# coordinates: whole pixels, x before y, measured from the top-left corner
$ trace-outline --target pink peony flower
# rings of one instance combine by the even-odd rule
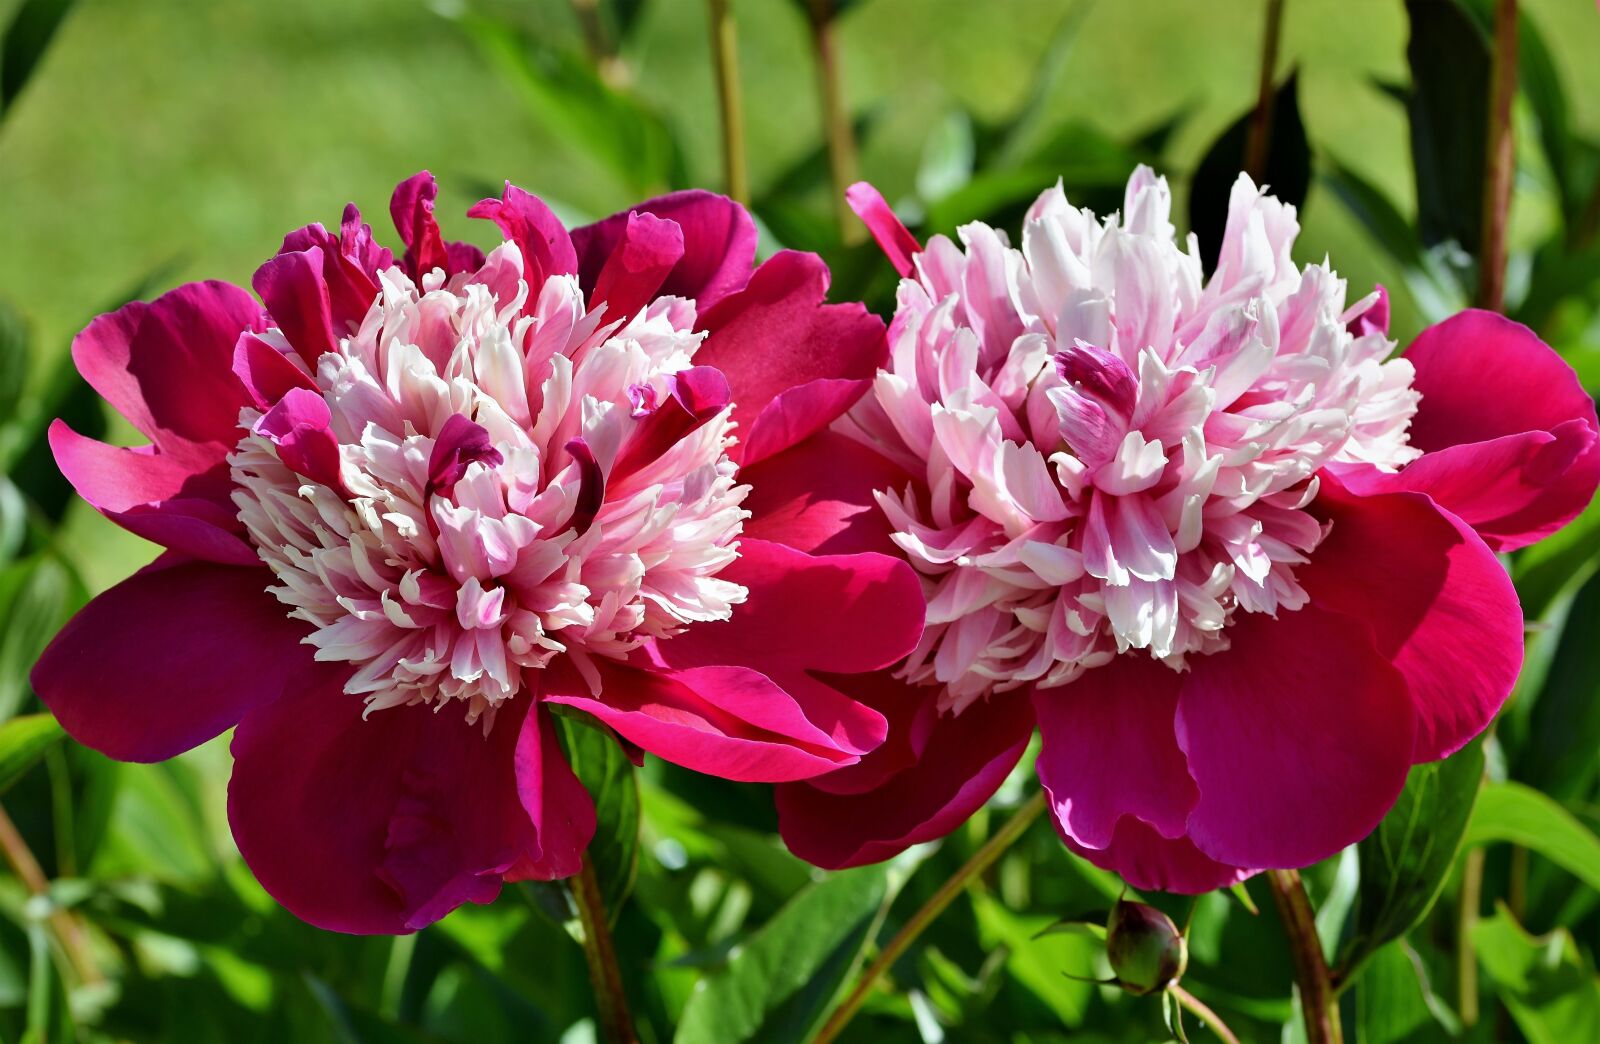
[[[1524,546],[1558,529],[1586,507],[1600,479],[1595,408],[1566,364],[1527,329],[1493,314],[1470,310],[1426,331],[1403,356],[1392,358],[1382,289],[1347,307],[1345,284],[1325,265],[1294,265],[1295,211],[1238,179],[1215,275],[1204,279],[1195,242],[1176,242],[1166,182],[1142,167],[1129,181],[1123,213],[1103,221],[1049,189],[1028,211],[1020,250],[982,223],[919,248],[872,188],[857,185],[850,199],[902,274],[888,364],[835,438],[852,438],[850,472],[813,460],[808,499],[774,515],[758,504],[749,530],[809,550],[897,549],[920,573],[929,606],[923,640],[901,667],[853,683],[891,722],[889,741],[852,767],[777,789],[782,830],[793,851],[825,867],[865,864],[948,832],[989,797],[1040,729],[1039,774],[1066,845],[1138,886],[1194,893],[1237,881],[1257,868],[1309,865],[1366,835],[1394,802],[1411,764],[1448,756],[1482,730],[1511,690],[1523,657],[1523,620],[1516,594],[1495,552]]]
[[[793,781],[854,763],[884,740],[886,719],[840,692],[828,678],[888,667],[915,647],[924,616],[915,573],[885,554],[810,554],[740,534],[749,512],[737,461],[804,433],[804,406],[839,390],[791,382],[787,373],[719,372],[724,355],[758,359],[770,342],[814,343],[861,358],[857,395],[885,354],[882,323],[858,305],[823,305],[827,270],[811,255],[782,254],[752,271],[756,231],[737,204],[701,191],[671,194],[570,234],[539,200],[513,187],[470,211],[499,225],[505,239],[489,253],[442,239],[432,211],[437,187],[425,171],[397,188],[391,208],[406,251],[397,265],[351,206],[336,234],[316,224],[291,234],[253,279],[261,301],[227,283],[194,283],[96,320],[72,346],[80,371],[153,444],[129,450],[103,445],[56,424],[50,434],[60,467],[83,496],[111,519],[168,549],[152,565],[95,599],[59,635],[33,670],[34,687],[72,735],[117,759],[163,760],[237,725],[228,812],[240,851],[266,888],[295,914],[322,927],[351,932],[413,931],[467,901],[489,902],[504,880],[572,875],[596,827],[592,802],[564,760],[550,717],[553,704],[587,712],[637,750],[734,780]],[[730,410],[732,375],[748,396]]]

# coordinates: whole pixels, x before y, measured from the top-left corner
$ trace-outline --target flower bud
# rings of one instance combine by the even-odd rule
[[[1131,993],[1143,995],[1162,990],[1178,980],[1187,967],[1187,941],[1171,919],[1159,910],[1144,904],[1118,900],[1111,912],[1107,925],[1107,955],[1112,969],[1121,985]]]

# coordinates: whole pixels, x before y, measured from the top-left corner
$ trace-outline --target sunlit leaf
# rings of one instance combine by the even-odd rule
[[[638,865],[639,852],[640,802],[634,768],[614,736],[602,729],[564,716],[557,716],[563,744],[572,768],[595,802],[597,830],[585,856],[595,868],[604,904],[613,925],[632,889]]]
[[[11,719],[0,726],[0,793],[4,792],[19,778],[36,764],[52,746],[65,735],[53,716],[46,714],[34,714]]]
[[[1360,974],[1356,989],[1356,1005],[1359,1027],[1356,1039],[1371,1044],[1423,1044],[1436,1040],[1455,1029],[1453,1016],[1432,993],[1425,979],[1422,963],[1402,940],[1384,946],[1374,953]]]
[[[1538,853],[1580,879],[1591,888],[1600,890],[1600,839],[1554,799],[1525,785],[1509,781],[1484,786],[1467,828],[1465,841],[1468,845],[1502,842],[1520,845]]]
[[[1562,1044],[1600,1040],[1600,983],[1591,964],[1582,957],[1570,933],[1563,927],[1539,938],[1528,934],[1502,904],[1497,904],[1496,914],[1476,924],[1472,937],[1479,960],[1522,1033],[1533,1044]]]
[[[889,868],[883,864],[834,873],[802,890],[770,921],[733,949],[725,966],[707,975],[689,998],[674,1040],[680,1044],[717,1044],[753,1040],[765,1042],[805,1041],[820,1026],[867,945],[889,893]]]
[[[1382,946],[1406,933],[1426,915],[1445,883],[1468,824],[1483,775],[1484,759],[1481,742],[1474,742],[1445,760],[1414,766],[1398,800],[1373,833],[1358,845],[1360,872],[1354,927],[1342,951],[1340,964],[1348,974]]]

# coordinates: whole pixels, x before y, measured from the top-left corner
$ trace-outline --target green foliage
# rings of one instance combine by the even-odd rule
[[[1446,760],[1414,766],[1397,803],[1372,834],[1358,845],[1360,871],[1353,932],[1347,937],[1341,953],[1341,966],[1348,975],[1386,944],[1404,935],[1423,919],[1445,885],[1471,816],[1482,778],[1484,762],[1481,742],[1473,742]]]
[[[221,3],[204,15],[178,4],[89,4],[67,24],[68,0],[12,0],[0,49],[0,178],[6,179],[7,273],[0,339],[0,799],[50,884],[42,896],[0,871],[0,1040],[240,1040],[462,1042],[595,1039],[595,1008],[564,885],[523,885],[402,940],[333,937],[294,921],[250,877],[228,835],[225,738],[161,766],[118,765],[61,737],[26,680],[41,647],[86,598],[146,560],[150,551],[91,518],[54,467],[44,432],[56,416],[87,436],[129,441],[67,358],[68,337],[92,315],[190,276],[225,275],[241,283],[286,227],[331,215],[350,192],[368,209],[396,176],[428,164],[446,185],[494,191],[507,176],[575,219],[605,214],[657,191],[717,183],[720,161],[703,5],[620,0],[457,0],[430,6]],[[833,298],[892,308],[895,276],[853,225],[842,226],[815,98],[811,19],[827,14],[842,64],[859,167],[922,240],[979,219],[1015,232],[1027,205],[1058,177],[1072,202],[1110,212],[1139,162],[1168,174],[1190,229],[1213,251],[1255,107],[1257,0],[1195,6],[942,0],[736,3],[760,250],[816,249],[831,265]],[[1354,851],[1303,872],[1341,979],[1348,1038],[1385,1043],[1488,1038],[1502,1025],[1535,1042],[1600,1038],[1593,955],[1600,936],[1600,692],[1600,507],[1509,562],[1532,629],[1528,667],[1492,738],[1413,772],[1393,812]],[[594,721],[559,715],[561,744],[596,804],[595,866],[640,1038],[647,1042],[807,1041],[874,955],[999,826],[1031,784],[1031,760],[967,826],[888,865],[825,874],[782,849],[769,790],[705,779],[652,760],[638,768]],[[1414,0],[1348,38],[1340,5],[1291,5],[1263,181],[1302,210],[1301,262],[1332,256],[1357,295],[1379,274],[1395,293],[1400,339],[1469,301],[1480,229],[1488,50],[1478,4]],[[907,948],[843,1035],[845,1041],[1116,1041],[1211,1036],[1167,994],[1142,998],[1079,980],[1109,977],[1103,938],[1051,927],[1108,908],[1127,892],[1117,878],[1070,854],[1039,821]],[[1586,42],[1555,4],[1528,4],[1521,26],[1518,165],[1508,305],[1600,389],[1600,127]],[[1260,880],[1200,899],[1128,894],[1186,929],[1187,988],[1245,1040],[1298,1039],[1288,951]],[[106,186],[150,166],[167,171],[194,167],[133,207]],[[1461,937],[1464,852],[1483,854],[1484,916]],[[119,91],[86,105],[73,86],[101,65],[117,69]],[[1477,1025],[1463,1024],[1461,966],[1481,971]],[[246,219],[272,201],[295,213],[266,236]],[[293,78],[317,84],[315,112],[291,99],[269,108]],[[75,222],[93,227],[94,251],[56,230]],[[55,206],[18,190],[61,181]],[[167,194],[206,220],[174,224]],[[87,970],[55,914],[81,930]],[[312,193],[264,201],[260,183]],[[250,91],[260,105],[207,108]],[[1350,130],[1365,93],[1372,126]],[[195,267],[152,261],[195,253]],[[195,125],[207,149],[176,135]]]

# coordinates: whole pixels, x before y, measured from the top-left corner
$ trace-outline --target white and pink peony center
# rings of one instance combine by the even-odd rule
[[[1308,598],[1294,575],[1326,534],[1309,508],[1318,493],[1318,471],[1334,462],[1362,462],[1392,471],[1418,456],[1406,436],[1419,399],[1411,368],[1381,332],[1348,328],[1378,300],[1374,294],[1346,308],[1346,286],[1325,263],[1298,268],[1289,253],[1298,229],[1293,208],[1262,194],[1245,176],[1235,185],[1216,272],[1207,282],[1193,235],[1180,247],[1171,221],[1167,182],[1142,167],[1128,184],[1124,210],[1106,220],[1069,205],[1059,186],[1043,194],[1027,214],[1019,250],[993,229],[977,223],[961,229],[962,246],[938,236],[916,258],[916,270],[900,287],[889,363],[844,429],[890,453],[917,481],[878,493],[897,542],[923,576],[929,603],[926,633],[905,671],[912,680],[943,686],[942,707],[958,711],[994,690],[1062,685],[1120,655],[1148,655],[1182,671],[1188,657],[1224,650],[1236,614],[1296,611]]]
[[[735,481],[725,380],[716,371],[692,366],[700,342],[693,301],[663,296],[624,321],[608,321],[603,306],[588,308],[576,278],[559,274],[530,290],[517,246],[505,242],[476,274],[429,273],[418,287],[397,267],[380,273],[380,293],[363,320],[271,409],[243,411],[245,434],[230,458],[238,512],[290,616],[309,622],[316,659],[354,665],[345,691],[364,697],[369,712],[402,704],[463,702],[469,721],[492,722],[494,709],[533,683],[533,674],[563,655],[598,693],[594,658],[623,658],[651,639],[666,638],[695,622],[727,619],[747,591],[716,576],[736,555],[746,489]],[[269,329],[255,348],[274,351],[304,370],[280,330]]]

